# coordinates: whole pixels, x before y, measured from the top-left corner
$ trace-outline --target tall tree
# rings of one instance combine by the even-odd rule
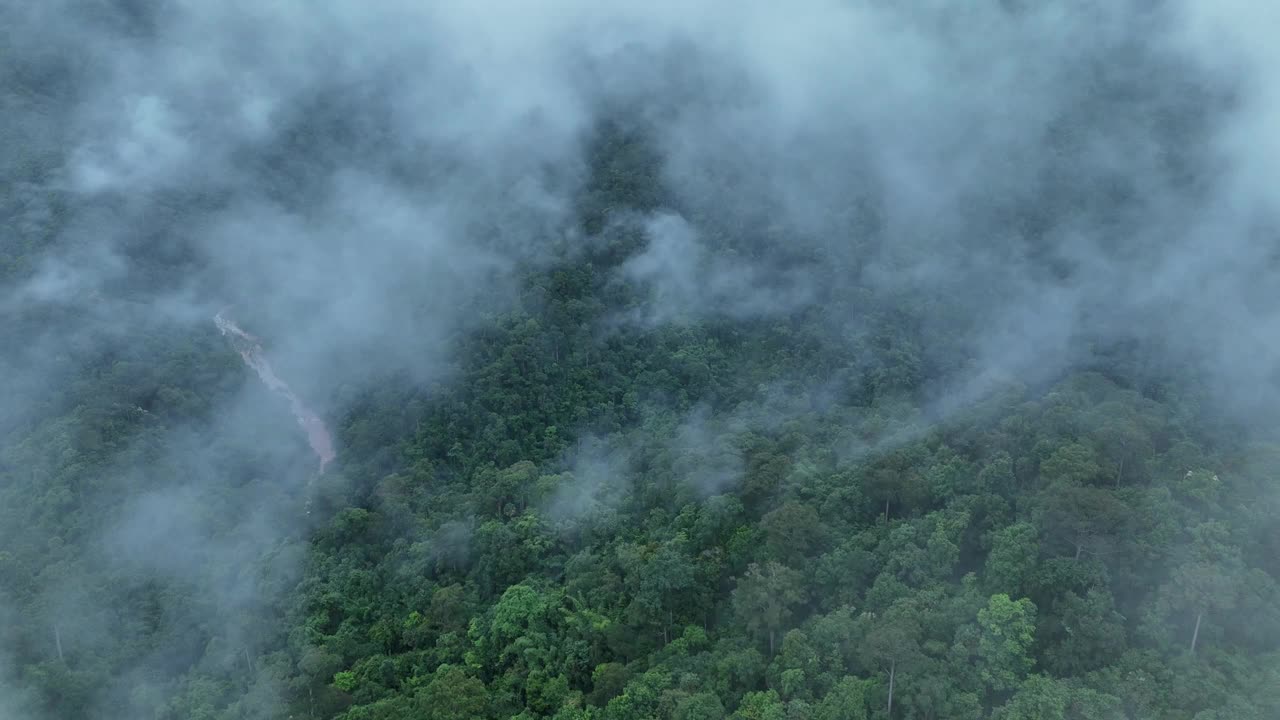
[[[978,626],[980,633],[978,647],[979,673],[984,683],[994,692],[1001,693],[1014,689],[1035,664],[1030,652],[1034,640],[1035,616],[1036,607],[1027,599],[1011,600],[1007,594],[997,594],[990,597],[987,606],[978,612]]]
[[[920,644],[922,633],[920,622],[921,608],[912,600],[904,599],[896,602],[881,615],[865,614],[861,619],[867,629],[860,647],[866,663],[886,673],[887,697],[886,713],[892,717],[895,691],[901,673],[908,671],[922,658]]]
[[[850,676],[845,676],[824,696],[814,709],[813,720],[866,720],[867,712],[865,694],[867,681]]]
[[[1214,613],[1222,614],[1236,607],[1243,578],[1241,552],[1231,542],[1228,529],[1219,522],[1205,522],[1190,530],[1191,542],[1177,554],[1172,575],[1157,594],[1154,609],[1155,621],[1163,625],[1180,611],[1191,621],[1186,629],[1187,647],[1190,654],[1194,655],[1199,644],[1203,622]]]
[[[770,655],[775,652],[777,634],[785,625],[792,615],[794,608],[805,600],[801,574],[771,560],[763,565],[752,563],[743,577],[739,578],[732,596],[732,604],[736,617],[752,632],[766,636]]]

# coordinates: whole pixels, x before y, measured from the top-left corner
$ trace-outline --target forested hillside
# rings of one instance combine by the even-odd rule
[[[789,11],[759,3],[626,3],[605,11],[575,0],[484,10],[414,4],[107,1],[23,6],[1,2],[0,369],[0,720],[467,720],[1267,720],[1280,716],[1280,301],[1274,284],[1280,200],[1264,182],[1277,159],[1264,137],[1280,95],[1251,9],[1230,2],[1211,12],[1180,2],[1094,4],[806,2]],[[212,319],[228,307],[333,434],[338,457],[322,466],[283,398],[264,385]]]

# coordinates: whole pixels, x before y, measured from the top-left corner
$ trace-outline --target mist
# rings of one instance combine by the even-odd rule
[[[376,364],[440,373],[452,331],[511,292],[512,271],[523,263],[550,262],[574,240],[569,213],[583,174],[585,141],[601,119],[619,120],[651,136],[660,153],[667,205],[644,223],[648,247],[618,269],[623,280],[657,280],[635,321],[661,324],[677,317],[786,315],[808,305],[828,306],[834,324],[858,323],[857,290],[920,297],[949,306],[931,321],[958,325],[978,368],[1031,373],[1077,361],[1068,350],[1077,336],[1126,337],[1141,329],[1230,378],[1262,382],[1274,350],[1261,328],[1273,321],[1275,304],[1248,275],[1265,271],[1270,245],[1258,239],[1274,211],[1257,178],[1267,155],[1242,140],[1275,104],[1261,74],[1265,59],[1231,12],[1210,13],[1171,3],[1027,8],[815,3],[783,18],[766,5],[622,5],[607,11],[564,0],[516,13],[498,5],[465,10],[395,2],[367,8],[339,3],[313,13],[290,1],[206,8],[192,3],[138,3],[80,26],[60,21],[70,8],[18,11],[38,35],[86,54],[81,91],[71,96],[59,181],[44,188],[68,192],[97,219],[74,252],[52,253],[9,303],[63,301],[133,272],[131,253],[157,247],[192,256],[190,274],[168,280],[154,310],[200,321],[221,303],[235,303],[301,376],[324,387]],[[1204,39],[1212,32],[1241,34],[1230,54]],[[379,349],[355,358],[351,346]]]
[[[113,456],[111,521],[84,530],[83,543],[105,547],[100,562],[178,583],[187,596],[165,600],[174,612],[201,598],[231,661],[256,632],[234,622],[239,607],[277,602],[303,563],[301,493],[313,464],[286,412],[218,339],[212,316],[225,306],[264,343],[278,373],[318,412],[336,423],[352,393],[393,375],[423,387],[453,382],[458,338],[519,303],[522,273],[580,256],[601,240],[580,228],[575,211],[588,176],[591,144],[605,124],[647,138],[664,192],[649,209],[617,209],[597,235],[638,234],[639,249],[607,272],[637,300],[603,320],[599,337],[721,320],[778,322],[814,313],[849,358],[841,378],[865,372],[874,316],[892,303],[910,302],[917,320],[953,339],[922,354],[945,370],[927,392],[936,420],[969,406],[1009,381],[1043,384],[1111,347],[1136,341],[1145,367],[1204,376],[1222,416],[1272,431],[1280,388],[1280,295],[1273,287],[1280,200],[1270,180],[1280,148],[1267,134],[1280,120],[1273,11],[1240,2],[941,3],[814,0],[795,6],[761,2],[477,3],[124,0],[0,2],[4,237],[0,252],[4,459],[0,498],[18,504],[16,477],[58,464],[24,450],[23,439],[67,397],[69,383],[91,358],[128,354],[140,328],[200,336],[200,351],[227,353],[226,372],[238,372],[194,426],[158,421]],[[717,450],[677,471],[703,496],[732,491],[740,460],[695,409],[670,433],[675,454]],[[615,502],[628,449],[564,459],[579,480],[551,501],[552,512],[575,518],[596,501]],[[72,574],[36,581],[51,616],[90,618],[67,629],[67,651],[126,641],[129,633],[93,635],[93,593]],[[145,658],[102,694],[99,717],[113,718],[114,701],[151,683],[138,675],[203,652],[171,648],[173,656]],[[811,402],[779,408],[763,391],[764,427],[811,412]],[[212,497],[242,519],[230,532],[201,524]],[[0,628],[10,628],[16,600],[0,592]],[[0,528],[0,541],[19,545],[27,527]],[[833,392],[831,376],[808,379],[815,395]],[[0,652],[0,695],[15,684]],[[267,562],[261,578],[225,570]],[[253,690],[268,717],[275,690]]]

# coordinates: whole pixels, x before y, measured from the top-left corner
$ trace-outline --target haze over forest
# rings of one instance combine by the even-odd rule
[[[1267,720],[1280,716],[1280,167],[1280,6],[1237,0],[977,0],[423,2],[419,0],[0,0],[0,719],[625,720]]]

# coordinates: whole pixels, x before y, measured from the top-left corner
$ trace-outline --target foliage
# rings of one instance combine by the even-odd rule
[[[130,561],[102,562],[97,540],[134,498],[195,478],[200,489],[172,525],[201,524],[221,543],[251,542],[240,520],[260,505],[300,508],[310,461],[301,439],[266,448],[211,421],[243,385],[243,369],[213,330],[149,326],[70,358],[39,411],[4,428],[0,491],[0,609],[0,639],[16,660],[0,684],[24,687],[37,717],[90,717],[106,698],[125,716],[171,718],[459,718],[863,720],[888,716],[892,681],[892,717],[1108,720],[1125,717],[1197,720],[1280,717],[1280,552],[1274,517],[1275,449],[1197,423],[1193,379],[1134,376],[1125,362],[1070,373],[1043,387],[1003,386],[940,420],[926,419],[930,388],[944,387],[963,363],[941,364],[921,348],[951,346],[944,330],[909,303],[868,299],[869,331],[844,336],[813,314],[639,327],[617,322],[640,293],[610,272],[637,250],[637,240],[609,224],[662,203],[657,162],[639,138],[619,130],[592,149],[593,178],[580,201],[581,228],[599,241],[549,267],[527,269],[520,303],[457,336],[457,376],[440,388],[380,381],[354,390],[331,419],[343,451],[307,522],[281,542],[252,550],[259,563],[236,567],[212,546],[186,559],[220,587],[255,588],[254,602],[202,596],[177,566],[162,573]],[[68,587],[83,593],[81,618],[48,601]],[[190,455],[166,446],[177,428],[198,439]],[[262,407],[263,426],[289,426],[285,407]]]

